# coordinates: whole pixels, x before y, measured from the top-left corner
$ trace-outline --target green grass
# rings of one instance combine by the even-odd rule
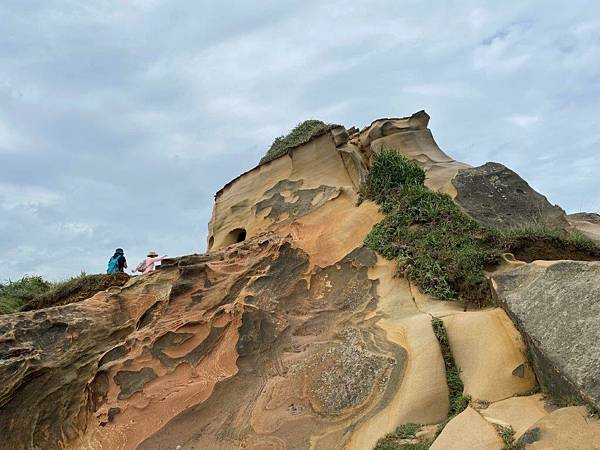
[[[460,369],[457,367],[449,345],[448,337],[442,320],[438,318],[434,317],[431,322],[434,333],[439,343],[445,366],[448,389],[449,389],[449,417],[452,418],[464,410],[468,405],[472,397],[463,394],[464,389],[464,385],[460,377]]]
[[[563,230],[556,230],[540,227],[528,227],[505,231],[501,231],[483,226],[464,213],[448,195],[431,191],[424,185],[425,173],[417,164],[391,149],[384,149],[374,156],[371,170],[365,186],[361,190],[363,195],[379,204],[385,218],[375,225],[365,240],[365,245],[388,259],[396,260],[398,272],[406,276],[419,287],[421,291],[441,300],[461,300],[468,304],[480,306],[492,303],[491,289],[484,272],[485,268],[497,264],[502,253],[512,251],[552,258],[556,255],[569,254],[597,254],[600,258],[600,248],[592,241],[580,234],[569,234]]]
[[[36,297],[52,289],[53,284],[39,276],[26,276],[17,281],[9,281],[6,283],[0,283],[0,314],[6,314],[18,311],[24,305],[32,300]]]
[[[501,438],[503,442],[503,446],[501,450],[522,450],[524,445],[515,440],[515,433],[514,429],[510,426],[506,427],[498,425],[496,425],[496,429]]]
[[[307,142],[316,135],[328,130],[330,126],[319,120],[306,120],[299,124],[286,135],[277,137],[265,155],[260,159],[260,164],[273,160],[286,153],[289,149]]]
[[[10,281],[5,284],[0,284],[0,314],[7,314],[15,312],[42,308],[80,301],[112,286],[121,286],[129,279],[128,275],[123,273],[115,274],[98,274],[90,275],[83,273],[59,282],[50,282],[39,276],[26,276],[15,282]]]
[[[413,423],[407,423],[398,426],[395,432],[387,435],[379,440],[374,450],[428,450],[432,442],[430,441],[414,442],[417,432],[421,429],[421,425]],[[413,442],[406,442],[406,440],[413,440]]]
[[[384,438],[378,442],[374,450],[428,450],[433,442],[431,441],[426,441],[414,443],[401,443],[390,441],[382,441],[387,438]]]

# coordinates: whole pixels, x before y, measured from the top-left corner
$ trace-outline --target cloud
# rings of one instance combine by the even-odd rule
[[[507,120],[511,123],[519,127],[523,128],[527,128],[531,126],[540,122],[541,118],[536,115],[516,114],[508,117]]]
[[[173,255],[203,251],[214,192],[229,180],[253,166],[274,139],[304,119],[312,118],[361,127],[377,117],[406,115],[423,108],[433,117],[430,125],[440,146],[454,157],[474,165],[491,159],[507,164],[567,210],[591,209],[600,202],[595,175],[598,171],[600,71],[600,16],[588,1],[515,2],[511,5],[463,0],[433,9],[419,1],[319,2],[225,0],[221,2],[141,1],[36,0],[0,3],[0,161],[0,280],[34,272],[56,279],[80,272],[102,272],[114,247],[123,247],[133,263],[150,248]]]

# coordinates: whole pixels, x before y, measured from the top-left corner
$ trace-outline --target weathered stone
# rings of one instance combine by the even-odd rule
[[[489,162],[481,166],[473,168],[460,169],[452,181],[457,192],[456,201],[463,209],[467,213],[482,224],[502,229],[530,225],[542,225],[560,228],[566,228],[568,224],[564,211],[560,207],[551,205],[546,198],[531,188],[528,183],[517,174],[500,163]]]
[[[338,147],[344,144],[349,141],[349,136],[348,132],[344,127],[340,126],[338,127],[332,128],[330,131],[334,140],[336,147]]]
[[[300,189],[303,183],[303,180],[296,181],[282,180],[272,188],[265,192],[266,199],[261,201],[256,204],[256,214],[260,215],[264,210],[268,210],[266,217],[275,222],[279,221],[283,216],[283,219],[293,219],[306,214],[311,210],[320,206],[324,203],[339,195],[339,189],[331,186],[322,186],[312,189]]]
[[[532,263],[493,276],[493,285],[497,296],[522,333],[528,345],[533,365],[539,381],[558,401],[570,402],[582,399],[600,408],[600,262],[560,261],[555,263],[541,262]]]
[[[467,407],[465,410],[451,420],[444,428],[441,434],[440,434],[429,449],[433,450],[502,450],[502,442],[492,425],[487,422],[471,407]]]
[[[115,374],[114,379],[115,383],[121,388],[118,397],[121,400],[126,400],[136,393],[142,391],[145,384],[156,378],[156,374],[152,368],[145,367],[137,371],[120,371]]]

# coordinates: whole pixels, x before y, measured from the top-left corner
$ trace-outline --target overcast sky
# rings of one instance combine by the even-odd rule
[[[377,117],[404,116],[424,108],[431,116],[430,126],[439,145],[453,157],[476,166],[492,159],[509,166],[566,211],[600,211],[600,10],[594,1],[342,1],[300,1],[46,0],[2,0],[0,7],[0,281],[37,273],[54,280],[84,271],[102,272],[115,247],[122,246],[133,267],[150,248],[172,256],[204,251],[207,226],[215,192],[231,178],[254,166],[273,140],[307,117],[361,128]]]

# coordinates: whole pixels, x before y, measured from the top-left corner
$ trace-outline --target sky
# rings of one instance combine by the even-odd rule
[[[55,281],[81,272],[102,273],[115,247],[123,247],[132,267],[151,249],[172,256],[204,251],[214,193],[232,178],[255,165],[274,139],[309,117],[360,128],[381,117],[403,117],[424,108],[431,116],[430,127],[439,146],[455,159],[477,166],[491,160],[506,164],[566,211],[600,211],[600,8],[591,1],[416,1],[412,0],[330,1],[288,1],[60,0],[3,0],[0,4],[0,281],[38,274]]]

